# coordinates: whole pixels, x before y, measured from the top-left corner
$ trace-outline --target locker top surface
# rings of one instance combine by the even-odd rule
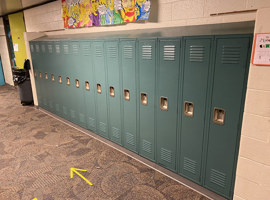
[[[106,40],[115,39],[120,39],[147,38],[172,37],[191,36],[214,35],[239,34],[249,34],[253,33],[255,21],[250,21],[248,22],[229,23],[219,24],[205,25],[189,26],[166,28],[144,29],[136,30],[120,31],[104,32],[84,33],[56,35],[44,36],[31,41],[48,41],[69,40],[101,40],[108,39]]]

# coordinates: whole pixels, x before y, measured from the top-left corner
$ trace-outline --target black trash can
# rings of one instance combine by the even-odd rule
[[[24,69],[20,69],[14,68],[12,70],[13,74],[13,78],[14,84],[18,86],[19,95],[20,95],[21,104],[24,105],[33,105],[33,98],[31,84],[29,71]]]

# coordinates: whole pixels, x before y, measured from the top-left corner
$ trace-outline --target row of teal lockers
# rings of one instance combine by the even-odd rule
[[[224,36],[211,36],[167,38],[92,40],[32,41],[30,44],[38,97],[39,106],[94,132],[171,170],[227,198],[232,198],[237,157],[246,87],[251,39],[251,35],[228,35]]]

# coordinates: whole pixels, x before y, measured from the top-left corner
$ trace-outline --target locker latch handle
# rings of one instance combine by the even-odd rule
[[[39,77],[42,78],[42,74],[43,73],[39,72]]]
[[[59,83],[61,84],[62,82],[62,77],[60,75],[58,78]]]
[[[101,89],[101,84],[97,84],[97,93],[101,94],[102,90]]]
[[[79,88],[79,80],[77,79],[75,79],[75,82],[76,88]]]
[[[55,81],[55,79],[54,74],[51,74],[51,80],[54,81]]]
[[[90,86],[88,81],[85,81],[85,88],[88,92],[90,90]]]
[[[166,97],[160,97],[160,106],[161,110],[163,110],[167,111],[168,109],[168,98]]]
[[[148,98],[146,93],[141,93],[141,104],[143,105],[147,105],[148,103]]]
[[[34,72],[34,76],[36,77],[37,76],[37,72],[35,70]]]
[[[130,99],[130,94],[129,90],[125,89],[124,90],[124,99],[127,101],[131,100]]]
[[[45,75],[45,79],[48,80],[48,75],[46,71]]]
[[[225,110],[220,108],[214,108],[213,121],[215,123],[221,125],[223,125],[225,120]]]
[[[111,97],[114,97],[115,96],[115,92],[114,87],[110,86],[109,91]]]
[[[184,114],[189,117],[193,117],[194,111],[194,104],[191,102],[185,102],[184,105]]]
[[[66,79],[66,83],[69,87],[70,83],[70,78],[68,76]]]

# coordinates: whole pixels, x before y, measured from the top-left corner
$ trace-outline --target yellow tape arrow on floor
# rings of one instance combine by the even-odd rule
[[[90,185],[91,185],[93,184],[89,181],[78,172],[76,171],[86,171],[88,170],[73,168],[71,168],[70,171],[70,178],[73,178],[73,172],[77,174],[78,175]]]
[[[31,199],[34,200],[39,200],[37,198],[33,198],[35,199]]]

